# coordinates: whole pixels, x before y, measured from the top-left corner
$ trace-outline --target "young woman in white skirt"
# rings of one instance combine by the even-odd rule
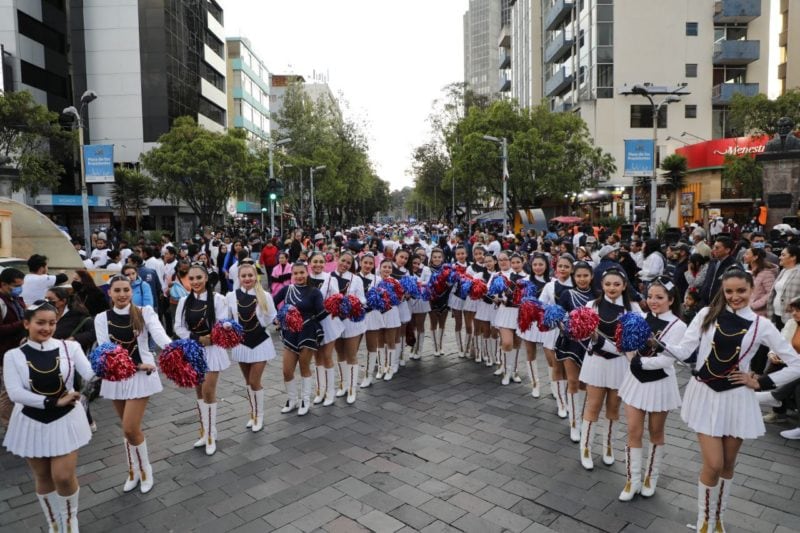
[[[449,295],[451,290],[449,284],[442,294],[431,294],[431,299],[429,303],[431,308],[430,315],[431,331],[434,344],[434,356],[440,356],[444,355],[443,344],[443,338],[448,312]],[[444,254],[441,248],[434,248],[431,252],[429,266],[432,278],[444,269]]]
[[[722,275],[722,289],[714,298],[711,305],[700,310],[689,326],[679,345],[668,346],[671,353],[683,360],[688,359],[694,351],[698,351],[695,369],[684,393],[681,418],[697,434],[703,461],[698,483],[698,504],[697,531],[725,531],[723,518],[729,501],[737,456],[744,439],[755,439],[766,432],[755,390],[768,390],[800,378],[800,356],[769,320],[755,314],[749,306],[753,287],[752,276],[741,270],[732,267]],[[750,371],[750,364],[760,345],[768,346],[786,365],[782,370],[760,377]]]
[[[321,292],[308,283],[309,276],[307,264],[297,261],[292,267],[292,283],[284,287],[275,295],[274,302],[276,307],[282,304],[294,306],[303,317],[303,325],[300,331],[294,331],[281,324],[281,335],[284,348],[282,357],[283,377],[288,398],[280,413],[286,414],[296,409],[299,417],[308,414],[311,404],[312,381],[310,363],[312,356],[324,339],[324,332],[319,322],[325,314]],[[301,379],[300,398],[298,402],[298,390],[295,378],[295,369],[299,364]]]
[[[412,318],[410,307],[410,298],[405,293],[398,306],[398,312],[400,317],[401,325],[396,340],[397,345],[393,355],[392,365],[393,369],[393,373],[397,373],[400,366],[405,366],[405,360],[404,349],[406,341],[406,329]],[[406,267],[410,258],[410,254],[407,250],[400,248],[395,251],[394,256],[392,272],[392,277],[397,281],[411,274]]]
[[[499,333],[491,324],[496,311],[494,303],[491,297],[485,294],[482,299],[478,300],[474,320],[475,337],[479,343],[479,349],[486,367],[491,367],[500,362],[497,351]],[[499,275],[497,258],[493,255],[486,254],[483,261],[483,271],[478,277],[489,287],[494,276]]]
[[[521,382],[517,372],[520,343],[520,338],[516,335],[519,308],[513,302],[513,292],[517,282],[528,277],[523,269],[523,258],[517,254],[509,256],[507,252],[501,252],[498,256],[501,274],[511,282],[511,286],[502,295],[495,298],[498,307],[492,324],[499,329],[502,358],[502,372],[496,370],[495,375],[503,375],[501,385],[508,385],[512,380],[517,383]]]
[[[382,379],[389,382],[394,376],[395,367],[393,363],[397,360],[398,356],[394,356],[394,352],[398,350],[397,341],[401,326],[401,322],[399,310],[399,305],[393,305],[390,309],[382,313],[383,327],[381,331],[380,344],[382,347],[382,353],[380,357],[378,373],[376,375],[376,379]],[[381,262],[379,272],[380,278],[378,282],[392,278],[392,274],[394,266],[391,259],[385,259]]]
[[[638,352],[627,353],[630,368],[619,390],[619,396],[625,404],[627,426],[626,467],[626,484],[618,499],[629,502],[637,493],[650,498],[655,492],[664,452],[666,419],[670,411],[680,406],[680,395],[674,368],[675,359],[667,354],[657,354],[649,347]],[[649,311],[645,317],[657,341],[667,346],[679,344],[687,329],[686,325],[679,317],[681,304],[676,287],[669,278],[658,277],[651,282],[647,291],[647,304]],[[650,445],[643,483],[642,470],[643,435],[646,416],[649,420],[648,426]]]
[[[528,330],[522,331],[517,326],[517,334],[525,346],[527,365],[532,388],[531,395],[535,398],[540,398],[540,385],[538,371],[536,364],[537,344],[542,344],[551,332],[540,332],[537,323],[533,323]],[[545,254],[536,252],[532,255],[531,264],[531,273],[528,280],[536,287],[536,296],[544,303],[553,303],[545,300],[547,287],[551,287],[555,281],[550,277],[550,269],[548,259]],[[554,295],[551,288],[550,295],[551,300]]]
[[[459,289],[461,284],[459,279],[453,286],[449,296],[448,306],[451,309],[455,324],[454,331],[457,342],[458,355],[461,359],[467,356],[462,336],[463,316],[463,312],[466,299],[462,299],[459,294]],[[463,245],[459,244],[454,250],[454,259],[453,268],[461,275],[466,275],[469,264],[467,261],[467,250]]]
[[[478,337],[475,333],[474,322],[474,318],[477,311],[478,301],[468,295],[464,300],[462,314],[463,312],[464,327],[466,334],[466,342],[463,354],[463,357],[472,357],[478,365],[482,360]],[[483,273],[484,269],[483,264],[485,256],[485,250],[480,246],[475,246],[472,251],[474,262],[469,265],[466,272],[467,277],[471,279],[477,278]]]
[[[365,340],[367,351],[367,359],[364,378],[360,385],[361,389],[371,386],[375,376],[376,368],[380,368],[379,353],[382,349],[381,333],[383,328],[383,320],[381,311],[377,309],[371,309],[365,306]],[[359,269],[358,276],[361,280],[365,295],[371,287],[375,287],[378,281],[374,272],[375,268],[375,256],[371,253],[366,253],[359,258]]]
[[[217,431],[216,427],[217,411],[216,390],[219,373],[230,366],[227,350],[211,343],[211,331],[216,321],[229,318],[229,310],[224,296],[210,291],[208,287],[208,274],[206,268],[198,263],[193,263],[187,273],[191,291],[188,295],[181,298],[177,306],[174,327],[176,335],[182,339],[194,339],[202,345],[207,366],[204,382],[196,387],[197,403],[201,427],[199,440],[195,442],[194,447],[205,447],[206,455],[213,455],[216,450]]]
[[[556,358],[555,345],[560,333],[559,329],[552,329],[542,334],[542,346],[550,369],[551,391],[557,403],[557,415],[561,418],[568,418],[566,393],[567,385],[563,363]],[[555,276],[542,290],[540,298],[543,304],[556,304],[564,292],[570,289],[573,285],[571,277],[574,259],[569,253],[562,253],[556,261]],[[535,369],[535,362],[531,367]]]
[[[350,405],[356,401],[357,380],[359,375],[358,352],[361,339],[366,330],[365,320],[355,322],[347,318],[342,320],[344,328],[340,338],[335,341],[335,345],[341,378],[341,385],[336,393],[337,397],[346,396],[346,402]],[[340,254],[337,264],[337,268],[332,274],[337,280],[341,293],[346,296],[351,295],[357,297],[363,307],[367,304],[362,279],[354,273],[354,257],[350,251],[344,251]]]
[[[248,258],[239,262],[238,269],[238,289],[226,294],[227,305],[234,320],[240,323],[244,330],[243,342],[231,350],[231,359],[238,363],[245,382],[249,408],[249,416],[246,425],[253,432],[258,432],[263,428],[264,406],[264,393],[262,385],[262,376],[268,361],[277,357],[273,342],[266,329],[275,319],[277,312],[271,295],[264,290],[258,279],[258,272],[254,262]]]
[[[598,329],[602,336],[596,333],[591,347],[584,359],[580,374],[580,380],[586,384],[587,390],[582,422],[579,448],[581,464],[586,470],[593,469],[592,442],[601,409],[605,406],[606,423],[602,433],[602,453],[603,463],[610,466],[614,463],[613,445],[615,424],[618,420],[620,403],[618,391],[629,368],[627,358],[617,350],[614,339],[619,317],[626,312],[634,311],[629,292],[629,282],[623,270],[613,267],[602,273],[601,287],[604,294],[586,305],[596,310],[601,320]]]
[[[325,313],[320,321],[324,334],[323,341],[314,354],[316,381],[316,392],[312,403],[316,405],[321,403],[324,406],[334,405],[336,388],[333,354],[335,340],[339,338],[344,330],[344,326],[338,317],[331,316]],[[339,292],[339,288],[337,280],[324,270],[326,261],[323,253],[315,252],[309,257],[310,273],[308,280],[309,285],[320,290],[324,302],[327,298]]]
[[[430,311],[430,302],[424,299],[420,298],[409,301],[409,308],[412,314],[412,323],[415,329],[415,344],[411,351],[410,359],[419,360],[424,349],[425,327],[425,318]],[[418,278],[418,284],[425,285],[430,281],[431,273],[429,268],[425,266],[421,257],[415,255],[412,260],[412,274]]]
[[[576,443],[580,441],[580,428],[579,419],[581,415],[583,403],[576,398],[584,386],[580,381],[579,377],[584,358],[588,348],[588,340],[577,340],[572,338],[564,332],[560,332],[556,345],[556,357],[563,365],[567,381],[566,396],[568,419],[570,427],[570,439]],[[568,313],[578,308],[584,307],[596,297],[592,289],[593,268],[588,262],[578,261],[573,264],[572,279],[573,287],[561,293],[558,302]]]
[[[26,460],[33,474],[37,496],[51,532],[78,531],[78,510],[79,488],[76,472],[78,449],[90,442],[92,434],[85,411],[79,404],[80,393],[72,389],[76,372],[87,381],[95,377],[90,365],[78,342],[56,340],[52,338],[57,322],[56,309],[44,300],[38,300],[25,310],[23,323],[29,337],[24,344],[5,353],[3,361],[4,384],[9,398],[14,404],[3,445],[9,452]]]
[[[98,344],[112,343],[125,348],[138,369],[135,375],[123,381],[102,380],[100,396],[112,400],[113,406],[121,421],[128,469],[128,475],[122,491],[129,492],[139,485],[141,493],[148,493],[152,488],[154,482],[152,468],[150,464],[146,439],[140,428],[150,395],[161,392],[162,388],[154,357],[150,349],[150,340],[161,349],[171,342],[152,307],[148,306],[140,308],[132,303],[133,289],[130,281],[125,275],[116,275],[109,280],[109,295],[112,304],[111,309],[95,317],[94,324]]]

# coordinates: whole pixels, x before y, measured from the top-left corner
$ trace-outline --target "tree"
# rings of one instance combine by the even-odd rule
[[[416,148],[412,157],[412,168],[415,186],[412,194],[411,201],[424,206],[437,219],[446,211],[449,204],[447,200],[450,196],[442,190],[442,185],[450,168],[450,161],[440,144],[431,141]]]
[[[755,200],[762,197],[763,193],[763,171],[761,165],[749,154],[738,156],[729,154],[725,156],[722,171],[722,179],[736,189],[740,191],[743,197]]]
[[[155,178],[154,190],[157,197],[186,202],[202,224],[207,225],[222,214],[227,200],[242,194],[248,190],[258,190],[264,186],[264,163],[248,149],[243,130],[232,129],[224,133],[211,132],[200,126],[190,117],[179,117],[174,121],[172,128],[158,139],[159,146],[141,156],[142,166]]]
[[[662,187],[667,190],[669,195],[667,220],[669,220],[676,203],[678,194],[686,184],[686,173],[688,169],[688,163],[686,157],[679,154],[671,154],[662,160],[661,169],[665,171],[665,182]]]
[[[133,215],[135,219],[135,234],[140,235],[141,222],[144,210],[148,205],[148,201],[153,193],[153,182],[152,178],[141,173],[138,169],[123,167],[115,168],[115,181],[112,191],[111,199],[112,203],[120,212],[121,228],[124,233],[128,216]]]
[[[73,148],[74,137],[69,131],[65,131],[58,122],[58,114],[50,111],[44,106],[36,103],[31,94],[26,91],[0,93],[0,166],[11,167],[18,172],[18,178],[12,182],[12,191],[24,189],[32,195],[36,195],[44,188],[56,189],[59,183],[60,175],[65,171],[60,161],[69,157]]]
[[[771,136],[776,133],[776,123],[779,118],[786,116],[792,119],[797,127],[800,128],[800,89],[795,88],[771,101],[765,94],[760,94],[750,97],[737,94],[732,98],[728,114],[729,120],[734,129],[744,134],[766,134]]]

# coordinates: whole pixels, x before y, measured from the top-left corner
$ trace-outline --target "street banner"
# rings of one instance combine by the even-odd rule
[[[83,147],[84,163],[86,183],[114,183],[113,149],[113,145],[87,145]]]
[[[632,140],[625,140],[625,157],[624,176],[652,176],[653,168],[653,139],[634,139]]]

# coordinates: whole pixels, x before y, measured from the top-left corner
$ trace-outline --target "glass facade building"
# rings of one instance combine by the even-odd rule
[[[228,126],[246,129],[249,139],[267,141],[270,135],[270,74],[265,64],[252,49],[248,39],[238,38],[227,38],[228,92]]]

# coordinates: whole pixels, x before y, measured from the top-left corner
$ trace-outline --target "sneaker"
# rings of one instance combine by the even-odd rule
[[[789,430],[782,431],[780,434],[783,437],[790,440],[800,440],[800,427],[799,427]]]
[[[771,407],[780,407],[783,403],[776,399],[775,399],[771,392],[767,391],[760,391],[755,393],[756,397],[761,405],[765,405]]]
[[[94,433],[97,431],[97,426],[96,422],[93,421],[90,425],[91,432]]]
[[[766,423],[783,423],[787,422],[787,416],[783,413],[778,413],[772,412],[763,416],[763,421]]]

